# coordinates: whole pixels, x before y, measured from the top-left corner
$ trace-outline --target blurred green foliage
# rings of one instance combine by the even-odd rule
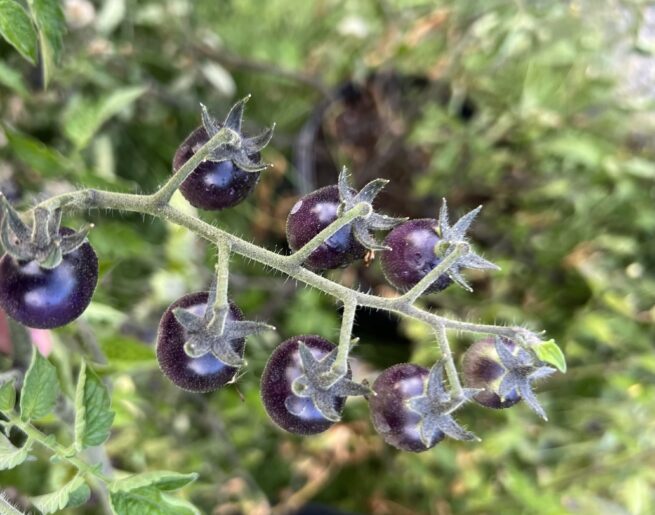
[[[551,419],[544,424],[523,406],[498,413],[467,406],[460,419],[484,439],[479,445],[448,441],[421,455],[402,454],[384,445],[372,430],[364,400],[350,400],[345,422],[320,437],[301,439],[282,434],[267,420],[258,397],[258,379],[272,346],[289,336],[307,331],[335,339],[340,319],[333,301],[249,263],[233,260],[232,294],[250,318],[268,319],[280,332],[250,342],[247,368],[237,386],[204,397],[176,391],[158,372],[152,350],[159,314],[176,297],[209,284],[215,251],[190,233],[157,220],[89,213],[96,226],[90,238],[101,259],[101,281],[92,306],[79,323],[57,331],[54,360],[69,392],[78,354],[90,355],[88,338],[96,338],[109,360],[101,370],[112,379],[116,422],[107,450],[115,468],[130,471],[162,469],[200,473],[200,479],[183,492],[207,513],[269,513],[314,502],[357,513],[390,514],[421,513],[580,513],[651,514],[655,505],[655,163],[653,99],[630,90],[627,60],[634,54],[648,60],[655,47],[640,40],[648,2],[489,0],[482,2],[434,0],[318,1],[110,0],[91,2],[65,1],[68,27],[62,59],[43,91],[41,75],[8,44],[0,43],[0,183],[21,204],[80,185],[149,192],[167,178],[176,145],[199,123],[199,101],[220,116],[237,96],[253,93],[246,116],[249,131],[277,121],[277,134],[263,157],[276,164],[250,201],[225,213],[201,213],[203,218],[271,248],[284,249],[284,219],[308,173],[297,168],[298,136],[318,114],[323,136],[315,145],[337,163],[350,165],[358,182],[367,173],[389,176],[383,166],[389,141],[399,141],[408,152],[392,165],[402,202],[393,213],[433,217],[441,196],[460,214],[482,202],[485,207],[473,231],[477,247],[504,268],[491,276],[471,276],[476,292],[450,291],[425,299],[426,306],[473,321],[526,324],[555,338],[568,356],[569,372],[550,381],[540,395]],[[371,379],[379,368],[408,359],[427,365],[439,356],[430,333],[418,324],[362,312],[354,333],[362,337],[355,374]],[[68,480],[64,467],[39,460],[0,475],[0,483],[16,495],[38,495]],[[384,294],[389,292],[376,265],[331,273],[339,280]],[[375,144],[349,141],[338,122],[345,111],[350,129],[377,123]],[[374,108],[343,100],[345,83],[373,90]],[[390,89],[397,88],[413,116],[385,110]],[[406,92],[397,84],[409,76],[441,88]],[[330,167],[316,150],[314,183],[334,182],[319,170]],[[453,337],[455,352],[461,353],[470,341]],[[376,76],[399,78],[377,89]],[[91,504],[74,512],[95,514],[99,507]]]

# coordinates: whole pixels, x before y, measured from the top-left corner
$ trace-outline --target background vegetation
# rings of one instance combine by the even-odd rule
[[[425,299],[431,308],[479,322],[524,323],[555,338],[568,356],[569,373],[555,376],[540,395],[551,419],[545,424],[523,405],[500,413],[467,406],[460,419],[484,438],[480,445],[449,441],[419,456],[397,452],[373,433],[364,400],[350,399],[344,422],[321,436],[302,439],[283,434],[268,421],[259,400],[258,379],[269,353],[280,340],[296,334],[315,333],[335,340],[340,323],[333,301],[235,258],[230,291],[249,317],[273,322],[280,332],[251,339],[248,366],[237,385],[210,395],[191,395],[175,389],[159,372],[151,350],[159,317],[171,300],[209,284],[215,250],[182,229],[136,216],[90,213],[96,227],[89,237],[101,260],[101,281],[90,310],[69,328],[31,335],[49,347],[67,392],[81,354],[93,361],[112,384],[116,422],[106,450],[114,468],[129,471],[161,469],[200,473],[200,479],[181,493],[209,514],[283,512],[309,503],[347,512],[382,514],[520,513],[541,514],[578,513],[647,514],[655,507],[655,148],[652,143],[653,99],[648,83],[655,43],[649,31],[653,15],[646,2],[609,0],[579,1],[487,0],[483,2],[432,0],[313,1],[117,0],[68,0],[63,58],[43,90],[43,77],[10,46],[0,42],[0,188],[20,205],[84,184],[126,191],[150,191],[167,178],[176,146],[199,122],[199,101],[220,117],[236,98],[252,92],[246,118],[251,132],[277,121],[277,134],[263,158],[274,163],[249,201],[224,213],[201,213],[202,218],[274,249],[285,250],[284,221],[298,194],[335,181],[338,167],[346,163],[360,186],[375,175],[393,179],[380,203],[396,216],[433,217],[443,196],[459,215],[483,202],[485,207],[472,233],[478,248],[503,267],[502,272],[472,277],[475,293],[452,290]],[[389,364],[410,360],[428,366],[439,354],[424,327],[362,310],[357,321],[356,377],[369,379]],[[17,502],[62,483],[66,467],[39,460],[0,474],[0,484]],[[393,293],[375,263],[330,273],[340,281],[385,295]],[[1,368],[20,362],[25,350],[0,326]],[[99,504],[94,501],[74,513],[99,513]],[[460,355],[471,341],[453,339]]]

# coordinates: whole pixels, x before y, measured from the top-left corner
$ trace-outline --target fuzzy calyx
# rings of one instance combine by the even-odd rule
[[[349,184],[349,175],[345,166],[339,175],[338,182],[338,189],[341,202],[340,213],[347,211],[359,204],[364,203],[370,206],[368,214],[353,221],[352,226],[353,235],[361,245],[370,250],[388,250],[388,247],[377,242],[371,234],[372,231],[389,230],[407,220],[407,218],[397,218],[378,213],[373,210],[372,205],[374,199],[389,181],[382,179],[375,179],[367,184],[358,192],[354,191]]]
[[[436,441],[440,440],[444,434],[456,440],[480,440],[477,436],[461,427],[451,414],[478,393],[479,389],[463,388],[461,398],[452,398],[451,394],[445,389],[443,384],[444,366],[443,362],[438,362],[432,368],[426,382],[423,395],[411,398],[407,401],[409,408],[421,416],[421,439],[424,445],[428,448],[432,447]]]
[[[498,388],[498,394],[502,401],[514,391],[527,403],[529,407],[545,420],[547,420],[547,416],[543,408],[538,401],[533,391],[532,382],[552,375],[556,370],[537,361],[533,355],[525,349],[519,347],[515,355],[501,337],[495,339],[495,348],[500,360],[501,365],[506,369]]]
[[[245,105],[251,96],[247,96],[236,103],[230,111],[222,124],[210,115],[206,107],[201,103],[201,113],[203,125],[207,134],[210,139],[220,131],[227,131],[230,137],[228,142],[213,150],[206,159],[213,161],[220,161],[231,160],[237,167],[246,172],[259,172],[270,166],[262,161],[255,161],[250,157],[257,153],[267,146],[273,135],[275,124],[258,135],[251,137],[245,137],[241,131],[243,116]]]
[[[85,242],[89,231],[93,228],[93,224],[89,224],[83,227],[78,231],[60,231],[62,215],[61,208],[50,210],[37,206],[33,211],[33,221],[31,229],[25,224],[16,210],[9,203],[4,195],[0,192],[0,210],[2,214],[2,221],[0,225],[0,240],[6,252],[16,259],[23,261],[37,261],[42,268],[51,269],[56,268],[61,263],[63,256],[76,250]]]
[[[320,360],[315,357],[304,343],[300,342],[299,351],[303,372],[292,384],[293,393],[300,397],[310,398],[319,412],[327,419],[335,422],[340,420],[340,415],[334,408],[334,397],[362,396],[370,393],[370,387],[354,382],[345,374],[334,381],[332,373],[332,368],[337,355],[337,347]]]

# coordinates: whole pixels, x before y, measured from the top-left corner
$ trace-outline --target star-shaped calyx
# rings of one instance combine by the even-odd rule
[[[448,212],[447,201],[443,198],[438,221],[435,231],[441,240],[435,248],[435,253],[438,257],[443,258],[452,252],[458,243],[468,243],[468,239],[466,233],[483,206],[480,206],[470,211],[457,220],[453,225],[450,225]],[[476,269],[501,270],[498,266],[472,251],[470,245],[468,245],[468,251],[461,257],[456,262],[446,273],[453,281],[468,291],[472,291],[471,287],[461,274],[461,269],[465,268]]]
[[[215,307],[216,299],[216,287],[215,282],[210,289],[206,309],[203,315],[198,315],[184,308],[177,308],[172,312],[179,324],[184,328],[187,338],[184,347],[185,352],[192,358],[198,358],[210,352],[218,359],[229,366],[237,368],[243,365],[243,359],[234,349],[234,341],[247,337],[265,330],[274,330],[274,327],[264,323],[254,321],[234,320],[229,315],[230,306]]]
[[[421,418],[420,430],[422,443],[428,448],[432,447],[436,441],[441,439],[442,433],[456,440],[480,440],[477,436],[461,427],[451,414],[477,394],[481,390],[466,388],[462,389],[461,397],[454,399],[444,386],[444,367],[443,362],[438,362],[432,367],[426,382],[423,395],[411,398],[407,400],[409,408],[419,414]]]
[[[346,212],[362,202],[371,206],[368,215],[355,219],[352,223],[352,231],[355,238],[361,245],[370,250],[388,250],[388,247],[377,242],[371,234],[372,231],[389,230],[407,220],[407,218],[397,218],[374,212],[371,203],[389,181],[384,179],[375,179],[366,184],[358,193],[349,186],[349,175],[345,166],[339,175],[338,182],[338,190],[341,203],[339,213]]]
[[[337,347],[321,359],[315,358],[311,351],[304,343],[300,342],[298,349],[303,372],[292,384],[292,390],[297,397],[310,398],[318,411],[327,419],[335,422],[340,420],[340,413],[334,408],[335,398],[344,398],[350,396],[357,396],[370,394],[370,387],[352,381],[347,374],[340,377],[334,375],[332,368],[337,355]]]
[[[534,394],[531,382],[548,377],[556,371],[554,368],[544,365],[529,351],[517,346],[518,351],[514,353],[501,337],[495,339],[495,348],[505,372],[498,387],[498,394],[502,401],[514,391],[527,403],[529,407],[545,420],[547,420],[547,415]]]
[[[85,226],[78,231],[67,229],[60,230],[62,215],[61,208],[49,209],[38,207],[33,209],[33,222],[31,228],[26,225],[17,212],[9,203],[4,195],[0,194],[0,209],[2,213],[2,222],[0,226],[0,240],[6,252],[16,259],[24,261],[37,261],[41,267],[51,269],[56,267],[61,263],[63,256],[74,251],[84,243],[89,231],[94,225],[90,224]]]
[[[230,160],[243,171],[250,172],[258,172],[266,169],[269,165],[261,161],[253,161],[252,156],[257,155],[271,140],[275,126],[275,124],[258,135],[251,137],[245,137],[242,133],[242,123],[245,105],[249,99],[250,95],[235,103],[222,124],[211,116],[205,106],[201,103],[202,124],[210,139],[223,129],[228,129],[232,137],[229,143],[220,146],[212,151],[206,159],[213,161],[221,161]]]

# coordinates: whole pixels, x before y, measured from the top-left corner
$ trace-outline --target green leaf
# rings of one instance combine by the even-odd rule
[[[544,362],[554,366],[563,373],[566,373],[567,367],[565,357],[562,351],[553,339],[535,344],[533,349],[538,358]]]
[[[21,76],[18,72],[1,62],[0,63],[0,83],[24,98],[29,96],[29,92]]]
[[[144,487],[127,492],[123,491],[111,492],[110,499],[113,510],[118,515],[198,515],[199,511],[192,504],[164,495],[156,487]]]
[[[0,411],[11,411],[15,405],[16,393],[13,381],[8,381],[1,385],[0,386]]]
[[[49,361],[42,356],[35,346],[32,352],[32,361],[26,374],[23,387],[21,391],[20,405],[21,419],[25,421],[42,417],[51,412],[54,407],[60,389],[55,368]]]
[[[84,480],[81,476],[77,476],[64,485],[58,490],[49,494],[42,495],[30,499],[33,505],[44,514],[54,513],[63,509],[68,506],[81,504],[80,500],[84,502],[89,499],[90,491]]]
[[[55,150],[47,146],[40,141],[32,137],[5,126],[4,129],[11,149],[17,158],[32,168],[46,176],[53,177],[59,177],[63,173],[70,173],[74,166],[67,158]]]
[[[32,442],[29,438],[22,447],[18,448],[11,443],[8,438],[1,434],[0,435],[0,470],[5,470],[14,468],[24,462],[27,457],[32,445]]]
[[[60,62],[63,46],[62,38],[66,30],[66,25],[61,5],[59,0],[28,0],[28,4],[31,11],[38,30],[40,54],[40,61],[44,88],[46,87],[52,74],[52,69]]]
[[[63,116],[63,129],[65,134],[79,150],[86,146],[104,122],[120,112],[141,96],[148,88],[139,86],[119,89],[108,96],[99,100],[91,100],[77,97],[69,104]]]
[[[15,0],[0,0],[0,34],[26,59],[32,64],[36,64],[37,54],[37,35],[29,15],[21,5]]]
[[[197,479],[198,475],[197,473],[184,474],[167,471],[154,471],[129,476],[125,478],[114,481],[110,486],[111,491],[123,491],[125,492],[146,487],[155,487],[160,490],[167,491],[175,490],[184,487]]]
[[[75,446],[79,451],[85,448],[99,445],[105,442],[109,436],[115,413],[110,408],[111,403],[109,394],[105,386],[97,375],[83,363],[79,373],[77,385],[75,404],[76,411],[75,428]]]
[[[91,493],[89,486],[85,483],[84,483],[75,490],[70,493],[67,506],[70,508],[79,506],[86,503],[89,500]]]

